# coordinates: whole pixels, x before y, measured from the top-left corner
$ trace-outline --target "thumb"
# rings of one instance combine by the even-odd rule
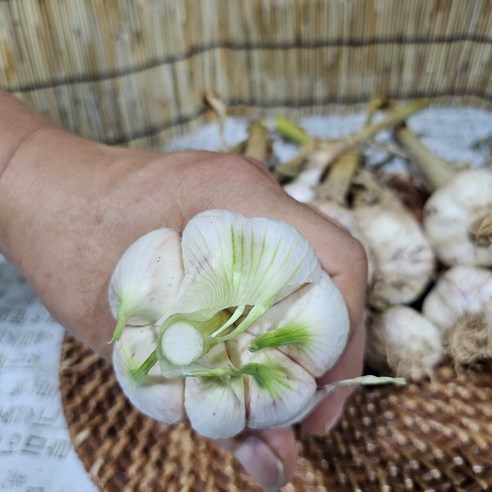
[[[242,434],[232,439],[221,441],[221,445],[232,452],[248,474],[268,491],[276,491],[288,482],[294,473],[297,457],[297,444],[292,429],[288,427],[263,430]]]

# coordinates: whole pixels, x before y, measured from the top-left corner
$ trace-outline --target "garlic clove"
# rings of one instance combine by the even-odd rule
[[[125,324],[134,325],[145,325],[152,324],[168,312],[172,310],[184,273],[181,257],[181,236],[177,230],[162,228],[151,232],[140,238],[128,248],[119,261],[111,277],[109,289],[109,304],[114,317],[119,321],[112,340],[118,339]]]
[[[492,172],[486,169],[470,169],[457,174],[433,193],[424,206],[424,218],[423,222],[426,233],[440,261],[449,266],[460,264],[488,267],[492,266],[492,248],[491,235],[488,217],[492,216]]]
[[[143,413],[159,421],[167,423],[173,423],[181,421],[184,416],[183,398],[184,384],[181,379],[166,379],[161,375],[158,365],[154,365],[142,379],[136,379],[132,373],[140,367],[157,347],[157,335],[154,327],[127,327],[123,332],[119,340],[114,344],[113,357],[113,365],[115,374],[119,384],[132,404]]]
[[[367,339],[366,359],[369,364],[380,366],[379,361],[385,361],[394,374],[416,381],[426,377],[432,376],[434,369],[444,357],[443,341],[440,329],[416,310],[407,306],[394,306],[383,312],[373,316],[368,328]]]
[[[247,330],[255,337],[249,349],[255,351],[264,350],[270,348],[277,348],[308,371],[313,377],[320,377],[333,366],[343,352],[347,340],[349,329],[348,314],[340,292],[327,274],[323,272],[321,279],[315,283],[305,285],[273,306]]]
[[[194,313],[194,316],[208,319],[220,310],[237,306],[253,306],[248,316],[243,322],[241,330],[247,327],[274,303],[302,285],[319,279],[321,275],[321,268],[314,251],[306,240],[296,229],[284,222],[260,217],[249,218],[233,212],[218,210],[209,210],[196,215],[184,228],[182,243],[185,274],[180,292],[176,301],[176,311],[183,313]]]
[[[230,438],[242,431],[246,425],[246,410],[245,391],[243,377],[218,376],[200,377],[190,376],[186,378],[184,399],[187,415],[193,428],[202,435],[214,439]],[[222,368],[226,370],[232,365],[227,354],[226,347],[223,343],[214,347],[207,355],[210,366],[214,370]]]
[[[239,347],[237,352],[243,373],[248,375],[248,428],[262,428],[282,425],[300,412],[312,398],[316,390],[316,381],[308,372],[286,355],[275,349],[270,349],[253,353],[247,349],[253,338],[248,333],[244,333],[238,343]]]

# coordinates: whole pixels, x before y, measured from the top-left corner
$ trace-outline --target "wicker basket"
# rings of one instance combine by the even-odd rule
[[[258,116],[280,112],[293,116],[348,111],[364,106],[374,94],[402,101],[427,95],[434,104],[469,105],[492,109],[492,2],[488,0],[183,0],[5,0],[0,3],[0,85],[81,136],[113,144],[156,149],[172,138],[197,127],[210,118],[202,99],[207,88],[216,91],[235,114]],[[439,370],[436,380],[398,389],[370,389],[355,392],[338,427],[320,439],[298,434],[300,457],[295,477],[283,490],[328,491],[387,491],[391,490],[480,491],[492,489],[492,376],[488,373],[459,375],[446,365]],[[170,428],[151,421],[131,408],[117,387],[110,366],[69,337],[63,342],[61,380],[63,402],[74,445],[96,484],[104,491],[175,490],[210,491],[259,490],[243,473],[231,455],[198,436],[183,424]]]

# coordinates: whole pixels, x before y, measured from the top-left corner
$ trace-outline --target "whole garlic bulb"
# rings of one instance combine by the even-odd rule
[[[366,360],[369,366],[379,370],[386,365],[397,375],[416,381],[428,376],[431,376],[436,365],[442,360],[444,353],[442,338],[439,328],[413,308],[406,306],[393,306],[387,310],[371,317],[368,331],[366,353]]]
[[[492,263],[492,172],[485,169],[472,169],[459,172],[433,193],[424,206],[424,217],[423,222],[426,233],[437,256],[441,262],[448,266],[460,264],[491,267]]]
[[[353,213],[366,239],[370,253],[374,261],[374,269],[373,282],[368,295],[368,303],[379,310],[391,305],[411,303],[421,295],[433,276],[435,264],[432,249],[419,224],[413,216],[402,208],[389,208],[381,203],[354,208]]]
[[[318,211],[347,230],[351,235],[361,243],[366,253],[368,268],[367,278],[368,285],[371,285],[373,281],[375,268],[375,261],[368,241],[361,229],[357,221],[350,210],[342,206],[331,200],[324,199],[324,200],[319,199],[309,203],[312,206]]]
[[[472,364],[484,358],[492,358],[492,272],[486,269],[462,265],[458,265],[450,268],[439,277],[433,288],[425,298],[422,309],[423,314],[441,329],[452,358],[457,365]]]

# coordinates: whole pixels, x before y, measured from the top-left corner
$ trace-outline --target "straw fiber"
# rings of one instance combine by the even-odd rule
[[[374,95],[400,100],[428,96],[437,103],[470,104],[492,108],[492,0],[237,0],[2,0],[0,4],[0,85],[47,114],[64,127],[83,136],[109,143],[146,147],[158,147],[171,137],[196,127],[206,119],[202,96],[207,89],[215,90],[232,109],[257,115],[279,111],[286,114],[343,111],[363,104]]]
[[[410,384],[403,388],[387,387],[367,388],[356,391],[348,403],[340,423],[327,435],[320,437],[297,434],[300,453],[295,476],[282,491],[364,491],[459,491],[476,492],[492,490],[492,374],[465,372],[458,377],[450,366],[444,365],[437,372],[435,381]],[[62,353],[61,390],[67,422],[76,450],[97,486],[103,491],[215,491],[261,491],[242,471],[232,455],[197,435],[187,425],[165,426],[142,415],[130,405],[119,389],[109,364],[71,337],[64,339]]]

